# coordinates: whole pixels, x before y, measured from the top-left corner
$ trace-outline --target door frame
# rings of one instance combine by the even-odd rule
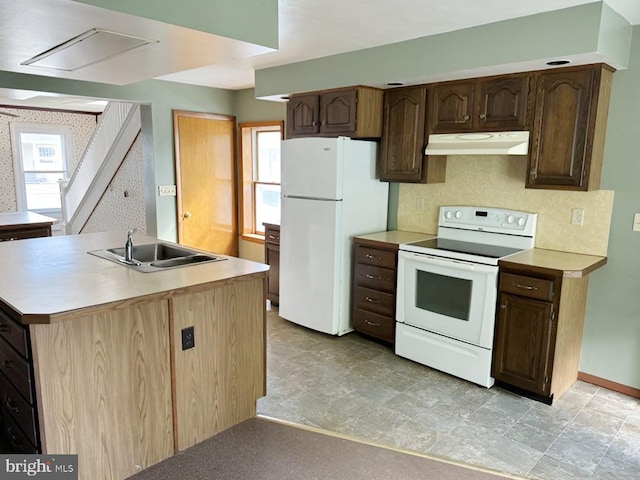
[[[176,192],[176,210],[177,240],[178,244],[183,238],[183,213],[182,203],[181,180],[180,135],[178,125],[178,121],[179,117],[199,118],[210,120],[228,120],[233,122],[232,136],[233,150],[232,148],[233,164],[232,207],[237,229],[239,224],[238,211],[238,185],[237,144],[237,129],[236,116],[230,115],[180,110],[172,110],[173,116],[173,124],[175,164]],[[239,229],[236,236],[236,257],[238,253],[239,243]]]

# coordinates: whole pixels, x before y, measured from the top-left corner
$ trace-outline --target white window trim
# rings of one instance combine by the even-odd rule
[[[61,135],[64,155],[64,159],[67,176],[70,174],[69,169],[73,163],[70,158],[73,153],[73,139],[71,127],[67,125],[49,124],[31,123],[12,122],[9,124],[10,130],[14,171],[17,211],[26,211],[27,209],[25,178],[23,166],[22,149],[20,138],[23,133],[35,133],[56,134]],[[37,210],[41,213],[47,213],[47,210]]]

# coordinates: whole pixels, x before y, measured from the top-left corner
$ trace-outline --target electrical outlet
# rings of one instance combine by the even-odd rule
[[[190,326],[181,330],[182,340],[182,351],[195,347],[194,327]]]
[[[633,231],[638,232],[640,232],[640,213],[635,213],[634,217],[633,226]]]
[[[584,221],[584,209],[582,208],[574,208],[573,210],[572,208],[571,224],[574,225],[583,225]]]
[[[160,185],[159,187],[158,185],[159,196],[176,196],[176,186],[174,185]]]

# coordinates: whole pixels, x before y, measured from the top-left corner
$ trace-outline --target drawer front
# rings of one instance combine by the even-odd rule
[[[4,312],[0,311],[0,335],[26,358],[29,358],[29,353],[27,335],[27,330],[17,322],[10,318]]]
[[[369,311],[383,315],[393,317],[394,312],[395,298],[393,294],[386,293],[370,289],[363,287],[357,286],[354,291],[354,299],[353,299],[355,308]]]
[[[275,228],[271,226],[267,226],[265,229],[265,242],[267,243],[279,245],[280,243],[280,232],[279,228]]]
[[[32,382],[29,363],[14,350],[4,339],[0,339],[0,370],[21,394],[33,405],[34,401],[31,390],[31,382]]]
[[[6,378],[4,375],[0,374],[0,401],[6,412],[13,417],[14,420],[34,445],[37,445],[36,419],[35,410],[16,390]]]
[[[51,229],[48,227],[41,227],[43,228],[28,229],[12,231],[8,231],[0,232],[0,241],[7,241],[24,239],[51,236]]]
[[[36,447],[34,447],[14,421],[4,408],[2,410],[2,434],[12,453],[20,453],[31,454],[38,453]]]
[[[526,276],[518,275],[507,273],[500,273],[500,291],[510,293],[530,298],[548,301],[553,301],[554,293],[554,281]]]
[[[394,269],[396,268],[396,252],[392,251],[382,250],[364,246],[358,245],[355,252],[355,261],[358,263],[365,264],[387,268]]]
[[[377,290],[393,294],[395,291],[395,270],[367,265],[357,264],[355,268],[355,284]]]
[[[393,343],[394,339],[394,329],[395,323],[392,317],[380,315],[356,308],[354,309],[353,324],[354,330],[374,337],[385,341]]]

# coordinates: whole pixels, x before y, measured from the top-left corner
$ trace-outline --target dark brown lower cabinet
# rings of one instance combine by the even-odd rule
[[[265,224],[265,263],[271,266],[268,273],[266,298],[274,305],[279,305],[279,277],[280,245],[280,226],[273,224]]]
[[[549,389],[549,375],[550,337],[553,332],[553,303],[502,293],[499,299],[499,304],[496,331],[496,347],[493,366],[494,370],[493,376],[501,381],[540,395],[545,395]]]
[[[565,276],[561,270],[527,267],[509,263],[509,267],[500,266],[499,287],[492,369],[492,374],[498,384],[540,401],[550,404],[565,393],[577,380],[588,283],[587,276],[576,278]]]

